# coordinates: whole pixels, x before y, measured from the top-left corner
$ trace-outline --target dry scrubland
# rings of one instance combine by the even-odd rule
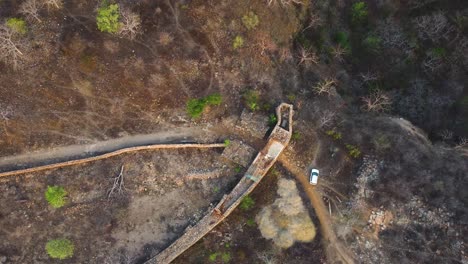
[[[399,1],[258,0],[254,1],[110,1],[102,4],[95,1],[1,0],[0,8],[0,157],[72,144],[92,144],[97,141],[182,127],[201,127],[198,137],[210,129],[211,138],[223,138],[235,134],[250,144],[261,145],[261,140],[253,137],[259,132],[233,129],[243,110],[255,113],[266,125],[274,123],[273,106],[283,101],[295,105],[293,141],[287,152],[288,159],[305,172],[314,166],[321,169],[321,179],[317,189],[331,212],[332,226],[341,242],[354,253],[357,263],[467,263],[466,245],[468,214],[467,180],[468,96],[468,6],[466,1],[409,0]],[[225,177],[206,181],[174,182],[175,175],[189,175],[192,169],[216,170],[218,164],[212,154],[165,153],[121,157],[85,166],[2,180],[1,235],[10,238],[0,243],[0,260],[15,263],[50,262],[42,246],[50,238],[65,236],[75,241],[74,257],[63,263],[105,262],[139,263],[165,246],[167,239],[177,237],[199,208],[205,208],[232,188],[242,168],[230,164]],[[274,213],[279,178],[292,178],[280,167],[276,167],[252,195],[253,204],[239,209],[222,224],[178,259],[175,263],[308,263],[333,260],[333,256],[326,256],[320,230],[311,243],[296,242],[286,250],[276,246],[273,240],[264,239],[254,218],[262,211]],[[62,185],[69,192],[69,203],[63,208],[51,210],[43,199],[46,185]],[[109,201],[104,195],[123,164],[127,174],[126,195]],[[155,197],[177,197],[181,193],[196,205],[181,206],[188,199],[174,198],[174,208],[191,208],[158,215],[171,206],[162,206]],[[99,25],[99,9],[118,6],[114,23]],[[299,184],[298,192],[316,227],[320,225]],[[288,231],[289,221],[280,221]],[[129,241],[122,239],[130,231]]]

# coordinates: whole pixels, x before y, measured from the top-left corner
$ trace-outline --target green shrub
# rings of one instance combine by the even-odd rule
[[[74,250],[74,246],[72,242],[70,240],[66,239],[54,239],[56,240],[51,240],[46,243],[46,247],[45,247],[48,254],[51,258],[61,259],[61,260],[69,258],[73,256]]]
[[[227,147],[231,144],[231,141],[229,139],[225,139],[224,142],[224,146]]]
[[[254,12],[250,11],[247,14],[242,17],[242,22],[245,27],[249,30],[254,29],[259,23],[259,19],[257,15]]]
[[[351,157],[356,158],[360,157],[361,153],[359,149],[355,146],[350,144],[347,144],[345,145],[348,151],[348,153]]]
[[[191,118],[199,118],[203,112],[206,106],[211,105],[212,105],[216,106],[221,104],[222,100],[222,98],[220,94],[213,94],[206,97],[198,99],[190,99],[187,103],[187,111]]]
[[[291,93],[289,93],[286,97],[290,102],[294,102],[296,99],[296,95]]]
[[[253,90],[248,90],[248,91],[244,93],[244,97],[247,107],[252,111],[254,111],[259,110],[260,106],[259,105],[259,93]]]
[[[187,103],[187,111],[191,118],[199,118],[203,112],[204,110],[205,105],[205,101],[202,99],[190,99]]]
[[[243,37],[238,35],[238,36],[235,37],[233,43],[233,48],[236,49],[240,48],[244,46],[244,41]]]
[[[243,168],[239,165],[237,165],[234,169],[234,170],[236,173],[240,173],[242,169]]]
[[[325,132],[327,135],[331,137],[335,140],[340,140],[342,138],[342,134],[341,133],[336,131],[333,129],[334,130],[329,130]]]
[[[254,206],[255,202],[251,197],[247,195],[247,196],[244,197],[239,205],[242,210],[249,210]]]
[[[349,52],[351,50],[351,46],[349,38],[348,33],[347,33],[343,31],[340,31],[335,33],[334,39],[337,44],[339,44],[339,46],[343,48],[347,51]]]
[[[381,46],[382,40],[380,37],[374,35],[370,35],[364,39],[363,42],[364,47],[370,52],[373,53],[377,53],[381,50]]]
[[[55,208],[59,208],[65,205],[67,192],[65,191],[63,187],[57,186],[48,186],[46,191],[45,193],[45,197],[48,202],[51,206]]]
[[[248,220],[247,218],[246,225],[250,227],[254,227],[256,224],[255,220],[253,218],[249,218]]]
[[[294,131],[292,134],[291,139],[295,141],[299,140],[302,136],[300,132]]]
[[[15,32],[23,35],[27,33],[27,26],[25,20],[20,18],[10,18],[6,20],[6,23],[7,27],[8,27]]]
[[[209,261],[213,262],[216,261],[217,258],[220,253],[216,252],[212,253],[209,255]]]
[[[226,252],[222,253],[222,254],[221,258],[224,263],[226,263],[230,262],[231,258],[231,254],[229,252]]]
[[[270,114],[269,117],[268,122],[270,126],[272,126],[276,125],[277,121],[277,117],[276,114]]]
[[[120,27],[121,27],[121,23],[119,21],[120,16],[119,11],[119,5],[117,4],[111,4],[107,5],[107,2],[103,2],[103,4],[98,10],[97,19],[96,17],[97,22],[97,26],[100,31],[102,32],[113,33],[117,33]]]
[[[205,99],[207,105],[212,105],[217,106],[221,104],[222,100],[221,94],[215,93],[210,95],[206,97],[205,98]]]
[[[352,5],[351,14],[352,23],[356,25],[359,24],[366,22],[368,15],[368,10],[367,5],[365,2],[361,1],[359,2],[357,2]]]

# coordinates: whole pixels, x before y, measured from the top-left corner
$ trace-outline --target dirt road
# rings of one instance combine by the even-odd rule
[[[308,178],[303,169],[299,168],[288,160],[284,154],[278,160],[301,184],[303,188],[310,200],[317,216],[320,222],[320,226],[322,231],[326,249],[329,261],[335,260],[336,262],[340,261],[344,263],[352,264],[355,263],[351,253],[347,250],[337,238],[332,226],[332,222],[328,212],[319,192],[313,186],[309,184]]]
[[[190,142],[202,142],[207,139],[214,137],[214,133],[201,127],[185,127],[183,128],[171,129],[160,132],[149,134],[129,136],[104,141],[100,141],[93,144],[81,145],[73,145],[46,150],[42,150],[8,157],[0,157],[0,171],[7,171],[34,167],[46,164],[55,163],[81,158],[100,155],[100,154],[112,152],[120,149],[132,147],[164,143],[170,143],[175,142],[179,143]]]

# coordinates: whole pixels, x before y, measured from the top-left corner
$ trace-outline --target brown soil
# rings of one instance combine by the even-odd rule
[[[77,166],[45,171],[39,173],[1,179],[1,187],[0,233],[3,238],[0,244],[0,256],[5,256],[9,263],[28,263],[51,262],[44,248],[47,240],[64,237],[73,241],[75,248],[74,257],[60,263],[101,263],[138,262],[160,251],[188,225],[204,215],[211,202],[216,202],[238,180],[229,168],[223,168],[223,164],[219,162],[220,152],[212,150],[161,150],[163,151],[133,153]],[[52,209],[45,200],[44,193],[48,185],[62,185],[68,193],[68,202],[63,208]],[[107,193],[112,185],[112,178],[118,175],[122,164],[124,168],[124,182],[125,192],[108,197]],[[191,174],[214,170],[220,171],[220,177],[207,180],[182,180]],[[181,164],[197,164],[196,168],[189,166],[181,166]]]

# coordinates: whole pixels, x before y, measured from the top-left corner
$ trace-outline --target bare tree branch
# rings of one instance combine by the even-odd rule
[[[336,81],[333,79],[325,79],[325,80],[320,82],[312,88],[313,92],[318,95],[325,94],[326,94],[329,96],[333,94],[335,90]]]
[[[392,102],[390,97],[382,92],[378,91],[366,97],[362,97],[362,100],[364,104],[362,107],[365,111],[374,112],[379,112],[387,110],[391,106]]]
[[[19,43],[15,37],[15,32],[8,27],[4,25],[0,25],[0,61],[2,61],[8,65],[12,65],[14,69],[17,69],[22,58],[23,54],[19,48]]]
[[[318,64],[319,60],[319,59],[315,53],[308,50],[302,47],[300,49],[299,60],[300,60],[298,64],[307,64],[311,63]]]
[[[40,2],[37,0],[26,0],[26,1],[22,3],[20,7],[19,12],[27,16],[27,17],[36,19],[38,22],[42,22],[40,18],[39,17],[39,10],[40,10],[42,6],[42,2]]]
[[[113,178],[113,184],[112,188],[108,191],[108,198],[109,200],[114,192],[118,193],[116,194],[122,194],[120,193],[124,192],[124,177],[123,173],[124,169],[124,167],[122,164],[120,172],[117,176]]]
[[[135,13],[134,13],[127,9],[123,9],[121,12],[122,22],[122,24],[119,30],[119,34],[123,37],[129,38],[129,39],[133,40],[140,32],[141,24],[141,20],[139,15]]]

